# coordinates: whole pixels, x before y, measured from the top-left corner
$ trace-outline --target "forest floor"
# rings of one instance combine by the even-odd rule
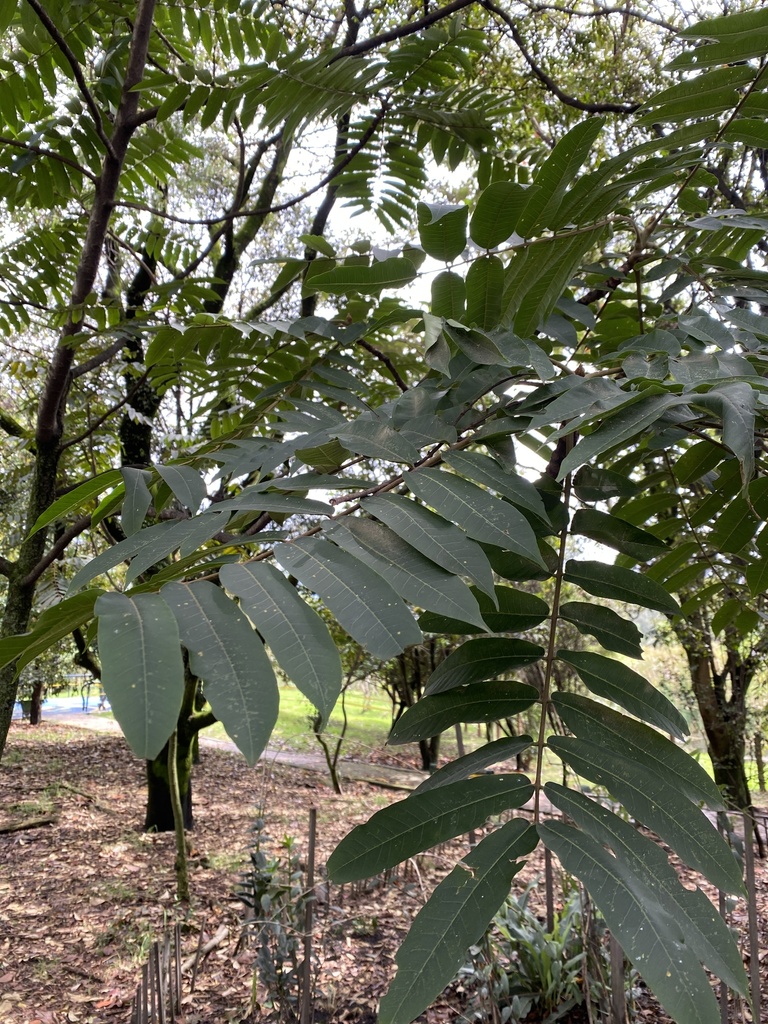
[[[0,770],[0,828],[23,821],[50,818],[49,824],[0,835],[0,1024],[113,1024],[130,1021],[131,1001],[152,943],[177,921],[181,926],[183,958],[194,960],[198,946],[217,940],[198,968],[193,991],[189,971],[183,986],[184,1024],[220,1024],[271,1021],[267,989],[253,979],[259,947],[242,941],[245,907],[232,896],[239,872],[245,865],[254,822],[263,818],[267,853],[283,860],[274,882],[281,884],[288,846],[305,867],[310,806],[317,808],[318,899],[313,937],[314,1022],[375,1023],[377,1005],[394,971],[394,955],[411,919],[433,887],[467,849],[466,838],[442,846],[385,879],[341,888],[326,885],[323,864],[341,836],[375,810],[404,796],[400,791],[360,782],[345,782],[343,796],[334,795],[323,774],[266,761],[253,768],[228,751],[205,746],[194,780],[195,829],[191,834],[191,906],[175,901],[174,836],[143,834],[144,764],[133,756],[122,738],[60,724],[34,727],[15,722]],[[433,1024],[469,1020],[465,987],[455,982],[419,1020]],[[768,929],[768,881],[763,865],[758,863],[757,898],[763,941]],[[636,992],[636,1019],[661,1023],[669,1020],[641,990]],[[541,875],[543,863],[534,857],[516,879],[518,890]],[[741,937],[747,932],[744,907],[735,909],[733,923]],[[762,942],[761,971],[768,984],[768,943]],[[732,1022],[751,1021],[750,1011],[733,1008]],[[563,1021],[587,1021],[579,1007]]]

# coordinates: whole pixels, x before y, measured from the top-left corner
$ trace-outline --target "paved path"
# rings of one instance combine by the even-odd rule
[[[43,721],[58,725],[64,725],[117,735],[123,735],[116,719],[91,711],[84,711],[80,697],[70,698],[50,698],[43,706]],[[418,771],[349,760],[339,760],[338,771],[341,778],[351,781],[361,781],[389,788],[412,790],[424,780],[425,774]],[[268,746],[259,760],[274,763],[328,776],[328,767],[322,754],[305,753],[274,748]],[[238,753],[236,745],[230,739],[218,739],[200,734],[201,746]],[[15,719],[21,718],[20,709],[17,704]],[[91,706],[95,707],[96,701],[91,700]]]

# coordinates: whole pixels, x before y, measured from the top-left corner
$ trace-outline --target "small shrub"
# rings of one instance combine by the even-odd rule
[[[235,895],[248,908],[243,933],[257,944],[253,992],[262,991],[264,1002],[263,1008],[256,994],[254,998],[254,1009],[270,1009],[273,1019],[288,1022],[298,1020],[299,982],[299,955],[302,941],[308,895],[305,891],[294,838],[286,835],[277,845],[267,833],[265,820],[258,817],[252,828],[253,836],[249,849],[250,867],[240,875]]]

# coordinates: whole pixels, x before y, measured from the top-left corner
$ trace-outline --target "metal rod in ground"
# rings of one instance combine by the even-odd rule
[[[745,810],[743,814],[745,867],[747,894],[747,900],[750,959],[750,985],[752,1004],[752,1020],[761,1021],[760,974],[760,968],[759,964],[760,956],[757,915],[754,849],[754,821],[750,812]]]
[[[729,1018],[729,1006],[728,987],[726,983],[721,980],[719,994],[721,1024],[728,1024]],[[728,837],[727,820],[724,813],[720,812],[717,816],[717,827],[718,831],[723,838],[728,842]],[[727,912],[726,895],[724,891],[718,889],[718,908],[720,915],[727,924]]]
[[[612,1024],[625,1024],[626,1020],[625,963],[623,949],[612,933],[610,939],[610,968],[611,1002]]]
[[[149,964],[148,967],[149,991],[150,998],[149,1001],[149,1020],[154,1024],[157,1019],[156,986],[153,956],[156,948],[153,944],[150,950]]]
[[[160,1024],[167,1024],[166,1011],[166,995],[162,967],[162,958],[159,943],[155,943],[153,950],[154,954],[153,958],[157,981],[158,1003],[158,1017]]]
[[[142,969],[142,981],[140,987],[140,995],[136,997],[139,1001],[139,1011],[138,1024],[148,1024],[149,1019],[147,1006],[149,986],[149,967],[146,963]]]
[[[203,943],[203,939],[207,918],[204,918],[200,928],[199,937],[194,962],[190,987],[190,991],[192,994],[195,990],[196,979],[200,962]]]
[[[551,935],[554,931],[554,882],[552,856],[550,850],[545,847],[544,854],[545,882],[546,910],[546,920],[547,930]]]
[[[174,943],[175,956],[174,961],[175,986],[176,994],[176,1002],[174,1008],[175,1013],[181,1013],[182,1005],[182,984],[181,961],[181,941],[180,926],[178,922],[175,926]]]
[[[307,869],[307,897],[305,914],[303,948],[304,955],[300,1018],[301,1024],[310,1024],[311,1016],[311,974],[312,940],[314,900],[316,837],[317,807],[310,807],[309,814],[308,854]]]

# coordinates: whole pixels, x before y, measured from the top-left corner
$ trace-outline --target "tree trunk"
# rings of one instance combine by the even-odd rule
[[[44,684],[42,680],[39,680],[34,683],[31,696],[30,721],[30,725],[37,725],[41,723],[42,719],[42,707]]]
[[[422,770],[431,772],[436,770],[439,756],[440,734],[427,740],[423,740],[419,741],[419,747],[422,765],[421,763]]]
[[[168,744],[166,744],[156,759],[146,762],[147,772],[147,801],[144,827],[145,831],[174,832],[174,817],[168,769]],[[178,737],[176,762],[185,829],[194,829],[192,809],[192,763],[193,735],[185,735],[180,731]]]

